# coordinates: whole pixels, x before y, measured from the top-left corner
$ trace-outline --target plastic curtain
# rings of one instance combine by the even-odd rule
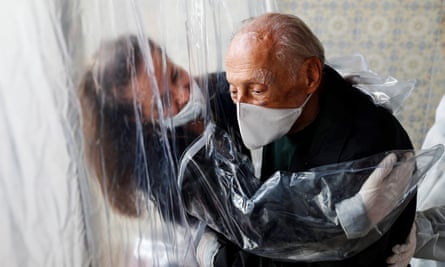
[[[140,42],[149,36],[162,45],[174,60],[195,75],[222,68],[221,51],[230,38],[233,29],[240,20],[275,9],[273,1],[184,1],[177,0],[161,1],[31,1],[22,0],[1,3],[0,20],[1,49],[0,102],[1,147],[0,151],[1,211],[0,233],[3,241],[0,247],[0,266],[167,266],[180,265],[195,266],[194,258],[187,245],[191,240],[192,233],[184,228],[165,227],[163,220],[154,208],[148,204],[143,215],[137,219],[122,215],[110,206],[109,200],[85,162],[85,146],[80,108],[77,92],[81,76],[102,42],[127,34],[134,34]],[[178,160],[167,151],[159,158],[167,157],[169,162]],[[146,62],[151,62],[150,55],[144,54]],[[173,171],[159,175],[173,176]],[[164,242],[158,242],[162,236]]]

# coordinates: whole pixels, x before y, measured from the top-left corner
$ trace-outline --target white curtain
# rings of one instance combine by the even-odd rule
[[[169,227],[162,231],[164,225],[153,211],[150,217],[135,219],[126,218],[111,211],[99,189],[92,180],[83,160],[83,142],[78,102],[75,91],[84,67],[89,61],[101,42],[125,34],[148,35],[165,47],[172,59],[194,74],[222,69],[221,51],[229,41],[231,33],[240,20],[274,9],[274,1],[192,1],[170,0],[166,1],[110,0],[89,1],[85,0],[44,0],[40,1],[18,0],[0,2],[0,199],[0,266],[170,266],[185,258],[189,252],[181,250],[181,244],[185,239],[168,233]],[[165,235],[173,244],[156,242]],[[175,229],[181,235],[181,229]]]

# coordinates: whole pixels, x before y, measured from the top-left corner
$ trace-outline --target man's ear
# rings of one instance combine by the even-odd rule
[[[306,92],[308,94],[314,93],[318,88],[321,82],[322,76],[323,67],[321,61],[316,57],[312,57],[308,58],[304,61],[302,70],[305,78],[305,83],[307,87]]]

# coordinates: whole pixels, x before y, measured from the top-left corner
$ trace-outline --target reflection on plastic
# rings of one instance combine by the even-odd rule
[[[414,89],[416,84],[416,80],[399,80],[391,76],[383,76],[376,73],[369,69],[368,65],[363,55],[355,54],[355,55],[333,58],[329,59],[329,64],[340,73],[343,77],[351,82],[357,88],[370,95],[376,104],[385,106],[396,114],[403,105],[408,97]]]
[[[414,194],[417,186],[426,172],[443,153],[443,146],[437,146],[428,150],[422,150],[412,157],[404,157],[412,151],[391,151],[398,161],[393,161],[391,166],[381,160],[389,153],[384,153],[354,161],[318,167],[302,173],[277,172],[262,184],[253,174],[251,163],[237,151],[229,136],[223,131],[209,124],[201,139],[194,144],[184,156],[179,173],[186,207],[189,214],[208,223],[209,227],[224,235],[244,249],[265,257],[293,260],[340,260],[356,254],[374,242],[387,231]],[[362,210],[360,199],[355,197],[371,174],[375,173],[383,173],[387,179],[396,178],[400,181],[405,181],[406,187],[400,186],[392,189],[398,190],[398,198],[388,215],[369,229],[369,223],[364,225],[360,239],[347,237],[340,222],[343,220],[336,211],[338,205],[347,200],[355,199],[355,202],[348,204],[349,210],[340,216],[348,216],[348,212],[357,216],[355,209]],[[383,172],[378,168],[387,168]]]

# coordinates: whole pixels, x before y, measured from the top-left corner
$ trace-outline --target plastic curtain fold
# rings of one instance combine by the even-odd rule
[[[443,145],[419,152],[415,157],[407,158],[405,154],[411,151],[390,151],[354,161],[317,167],[301,173],[276,172],[262,184],[254,175],[251,162],[237,150],[229,135],[210,123],[205,132],[185,153],[181,162],[179,177],[186,208],[188,213],[223,235],[243,249],[265,257],[288,260],[305,261],[318,261],[341,260],[354,255],[370,245],[386,232],[412,197],[425,174],[443,154]],[[402,176],[405,182],[400,181],[397,190],[401,190],[401,196],[395,208],[376,226],[371,230],[367,228],[349,230],[340,223],[347,220],[341,216],[352,216],[354,209],[360,209],[361,201],[353,198],[366,180],[387,168],[384,157],[393,152],[397,157],[397,162],[386,175],[388,180],[392,176]],[[363,231],[359,238],[348,238],[345,233],[349,231]],[[360,219],[356,217],[354,228],[360,228]]]

